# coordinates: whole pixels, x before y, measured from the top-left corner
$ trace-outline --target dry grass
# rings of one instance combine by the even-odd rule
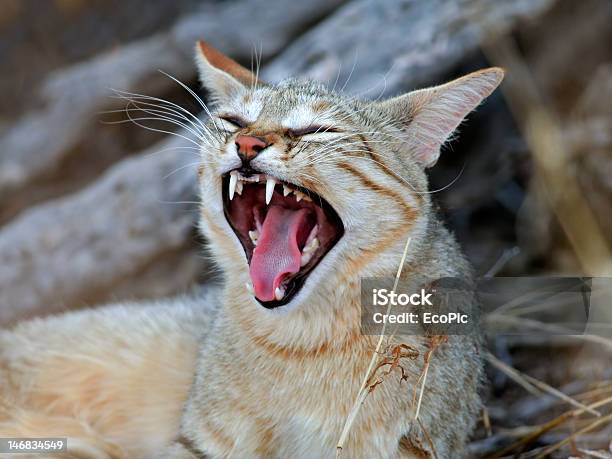
[[[518,298],[484,318],[488,324],[504,325],[509,332],[527,329],[545,335],[534,341],[531,336],[513,336],[512,347],[501,345],[501,358],[488,353],[487,358],[493,374],[502,374],[512,382],[489,397],[479,439],[469,445],[472,456],[490,459],[507,457],[520,458],[571,457],[612,459],[612,339],[594,333],[574,334],[560,326],[527,319],[522,315],[528,312],[520,307],[525,298]],[[491,40],[484,50],[490,61],[507,69],[507,80],[501,89],[532,154],[535,168],[531,186],[542,198],[552,213],[578,263],[575,270],[566,274],[600,276],[611,275],[612,257],[606,236],[578,181],[572,161],[574,154],[569,143],[565,141],[565,130],[573,130],[562,123],[561,117],[545,104],[546,97],[541,93],[531,72],[511,38],[505,37]],[[603,291],[604,298],[597,299],[604,304],[610,304],[610,291]],[[562,339],[550,337],[549,333],[563,334]],[[589,373],[575,368],[593,368]],[[588,152],[588,142],[580,146]],[[563,405],[570,405],[571,409],[562,411]]]

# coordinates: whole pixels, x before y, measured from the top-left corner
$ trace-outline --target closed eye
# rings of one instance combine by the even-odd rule
[[[233,126],[233,127],[242,128],[246,127],[248,123],[243,119],[237,116],[231,115],[220,115],[219,118]]]
[[[302,137],[308,135],[315,134],[336,133],[341,132],[335,128],[328,126],[320,126],[314,125],[303,128],[295,129],[288,129],[287,132],[289,136],[294,137]]]

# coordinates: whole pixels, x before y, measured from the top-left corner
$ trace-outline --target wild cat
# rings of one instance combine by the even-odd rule
[[[209,92],[212,112],[205,126],[199,170],[200,226],[225,277],[223,287],[199,297],[170,300],[164,303],[115,305],[26,322],[0,333],[0,437],[69,437],[70,458],[330,458],[336,456],[336,444],[367,369],[377,338],[360,334],[360,278],[371,276],[395,276],[407,238],[411,240],[402,276],[423,275],[432,278],[470,274],[470,268],[455,241],[433,212],[425,170],[436,163],[441,147],[463,119],[501,83],[503,70],[487,68],[441,86],[415,91],[383,101],[361,100],[331,91],[320,83],[290,79],[274,85],[258,81],[254,74],[203,42],[198,42],[196,59],[202,83]],[[342,455],[352,458],[460,457],[480,409],[478,390],[481,374],[478,337],[450,335],[431,360],[417,423],[413,395],[429,344],[427,336],[413,336],[408,343],[420,356],[402,363],[407,381],[395,370],[369,394],[350,430]]]

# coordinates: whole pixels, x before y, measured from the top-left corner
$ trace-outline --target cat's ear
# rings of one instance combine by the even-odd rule
[[[196,61],[198,68],[201,83],[209,92],[215,102],[222,101],[230,97],[246,87],[252,86],[257,79],[255,74],[221,52],[203,41],[196,42]]]
[[[468,113],[475,109],[486,97],[490,95],[501,82],[505,72],[500,68],[493,67],[472,73],[443,85],[415,91],[378,103],[381,107],[391,118],[391,122],[398,123],[402,131],[402,136],[415,160],[424,167],[430,167],[435,164],[439,156],[441,146],[455,130]]]

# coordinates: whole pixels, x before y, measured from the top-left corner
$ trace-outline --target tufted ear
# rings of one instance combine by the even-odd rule
[[[443,85],[415,91],[379,103],[380,107],[391,116],[391,120],[400,124],[407,147],[416,161],[424,167],[430,167],[435,164],[439,156],[441,146],[455,130],[468,113],[475,109],[485,98],[489,96],[502,81],[505,72],[500,68],[493,67],[472,73]]]
[[[230,97],[244,88],[252,86],[256,80],[260,84],[256,75],[216,49],[203,41],[198,41],[196,45],[196,62],[198,67],[201,84],[210,92],[210,94],[216,103]]]

